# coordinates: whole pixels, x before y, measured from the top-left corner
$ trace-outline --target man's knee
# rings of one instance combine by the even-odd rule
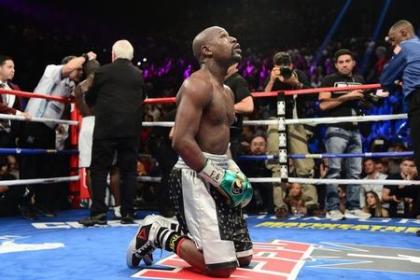
[[[252,255],[244,257],[242,257],[238,258],[239,266],[242,267],[248,267],[250,264],[252,259]]]
[[[224,268],[212,269],[207,271],[207,274],[212,277],[225,278],[229,278],[232,273],[236,270],[236,267],[227,267],[229,268]]]

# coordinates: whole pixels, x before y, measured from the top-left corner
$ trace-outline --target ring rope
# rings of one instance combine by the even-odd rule
[[[14,154],[19,155],[33,155],[48,154],[69,155],[75,155],[79,154],[79,151],[74,149],[68,150],[45,149],[40,149],[34,148],[36,149],[30,148],[0,148],[0,155],[10,155]]]
[[[68,98],[43,94],[36,93],[18,90],[14,90],[0,89],[0,94],[6,94],[29,98],[41,98],[43,99],[56,101],[64,103],[75,102],[75,100],[74,99],[70,97]]]
[[[381,84],[368,84],[364,85],[341,87],[312,88],[307,89],[293,90],[288,90],[268,92],[253,92],[252,96],[256,98],[271,97],[275,97],[282,92],[286,95],[311,94],[317,93],[325,91],[331,92],[334,91],[347,91],[361,89],[374,89],[381,88]],[[42,98],[48,100],[52,100],[64,103],[71,102],[75,102],[74,98],[68,98],[30,92],[18,90],[14,90],[0,89],[0,94],[9,94],[29,98]],[[175,97],[165,97],[163,98],[148,98],[144,100],[145,105],[146,104],[173,103],[177,101]]]
[[[289,177],[286,181],[290,183],[313,184],[319,185],[326,184],[350,184],[363,185],[361,184],[378,185],[420,185],[420,180],[387,180],[365,179],[321,179],[305,178]],[[263,177],[259,178],[248,178],[251,183],[282,183],[285,181],[278,177]],[[162,177],[140,176],[136,178],[138,182],[160,182]]]
[[[29,120],[22,116],[18,115],[0,114],[0,119],[10,120],[14,120],[32,122],[52,123],[63,124],[73,125],[77,125],[80,123],[77,121],[67,120],[55,119],[49,118],[31,117]]]
[[[61,182],[66,182],[77,181],[81,178],[77,175],[78,176],[60,177],[45,178],[31,179],[10,180],[5,180],[1,181],[1,185],[4,186],[15,186],[19,185],[40,184],[49,184]]]
[[[378,89],[383,87],[379,84],[367,84],[365,85],[359,85],[340,87],[331,87],[317,88],[313,88],[294,90],[283,90],[282,93],[283,91],[285,95],[294,95],[309,94],[313,94],[323,92],[347,91],[357,90]]]
[[[331,124],[345,122],[362,122],[383,121],[394,120],[407,119],[407,114],[398,114],[394,115],[380,115],[362,116],[340,117],[335,117],[313,118],[291,119],[287,119],[283,122],[287,125],[294,124]]]
[[[284,124],[288,125],[295,124],[328,124],[346,122],[366,122],[379,121],[398,120],[407,118],[407,114],[399,114],[395,115],[384,115],[362,116],[340,117],[309,118],[297,119],[288,119],[284,120]],[[243,123],[245,125],[251,125],[255,126],[262,125],[277,125],[281,121],[273,119],[275,120],[244,120]],[[175,124],[173,122],[153,121],[155,122],[142,122],[142,125],[146,127],[156,126],[165,127],[171,127]]]
[[[377,158],[381,157],[390,158],[395,158],[410,157],[414,155],[414,151],[407,151],[405,152],[379,152],[375,153],[369,152],[363,153],[335,154],[331,153],[317,154],[288,154],[287,157],[294,159],[306,159],[310,158],[314,159],[331,158],[352,158],[356,157],[371,158]],[[240,160],[251,161],[253,160],[258,161],[278,159],[280,157],[277,155],[243,155],[238,158]]]

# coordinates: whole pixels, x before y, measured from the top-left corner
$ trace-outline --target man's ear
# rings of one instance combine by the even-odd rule
[[[403,38],[407,38],[408,37],[408,33],[407,30],[403,29],[402,30],[401,28],[400,33]]]
[[[208,46],[204,45],[201,48],[201,52],[203,55],[203,56],[207,57],[212,56],[212,52],[210,48]]]

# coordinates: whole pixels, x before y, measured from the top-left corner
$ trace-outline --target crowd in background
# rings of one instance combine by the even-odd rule
[[[383,38],[373,40],[366,30],[372,30],[374,25],[369,18],[379,13],[375,6],[366,7],[356,3],[349,12],[357,15],[355,21],[347,20],[342,24],[335,39],[329,42],[320,53],[318,49],[326,32],[340,9],[340,4],[317,9],[299,9],[298,6],[309,4],[310,0],[286,1],[280,9],[272,9],[273,1],[265,0],[257,3],[250,1],[232,1],[238,5],[234,8],[230,5],[216,14],[211,13],[213,2],[192,4],[182,21],[200,23],[201,17],[225,27],[238,38],[244,51],[239,71],[248,82],[251,91],[263,91],[273,65],[272,57],[279,49],[290,54],[295,68],[304,72],[308,76],[311,87],[319,87],[323,78],[335,71],[333,57],[335,51],[344,47],[351,50],[355,55],[359,71],[368,83],[376,83],[383,68],[390,56],[389,48]],[[109,41],[120,35],[117,27],[108,29],[108,39],[96,30],[113,24],[107,23],[101,27],[87,22],[88,14],[80,14],[76,23],[68,24],[59,13],[51,13],[51,19],[39,18],[32,11],[22,12],[10,7],[0,10],[3,21],[2,28],[2,41],[9,43],[0,49],[2,53],[13,56],[16,67],[15,80],[23,90],[32,91],[46,64],[56,63],[67,53],[81,54],[86,48],[97,51],[99,61],[107,61]],[[136,51],[135,64],[142,70],[145,81],[145,92],[148,98],[175,96],[182,81],[198,68],[190,50],[191,38],[199,27],[192,25],[173,24],[168,32],[163,26],[147,26],[141,37],[134,35],[135,31],[124,34],[132,41]],[[257,186],[252,204],[246,209],[250,212],[274,212],[281,218],[286,214],[305,215],[323,215],[325,191],[323,186],[317,186],[317,201],[308,207],[308,198],[303,195],[302,186],[295,184],[281,186],[284,192],[283,201],[287,207],[277,207],[273,197],[273,186],[269,185],[262,188]],[[361,186],[360,199],[363,209],[374,217],[413,217],[414,202],[411,188],[395,186],[378,188]],[[363,135],[363,150],[371,152],[392,151],[406,151],[410,145],[405,120],[371,123]],[[412,159],[366,159],[363,163],[363,172],[360,177],[414,179],[417,175]],[[143,127],[140,134],[141,141],[137,172],[139,176],[159,176],[163,164],[157,160],[155,141],[166,141],[166,137],[155,129]],[[266,154],[266,127],[245,127],[243,129],[243,154],[259,155]],[[367,115],[396,114],[404,111],[401,93],[395,91],[390,97],[378,102],[366,102],[364,110]],[[159,183],[139,183],[137,198],[137,208],[154,207],[159,199]],[[145,105],[143,121],[154,121],[165,120],[175,105]],[[1,160],[1,179],[19,178],[18,160],[16,156],[9,156]],[[314,153],[324,152],[322,139],[325,128],[321,125],[315,128],[309,142],[309,152]],[[258,176],[269,177],[271,172],[264,163],[248,166],[246,162],[241,162],[245,172],[250,177]],[[247,119],[266,119],[272,116],[265,102],[255,98],[255,110]],[[328,167],[328,160],[319,160],[315,166],[315,177],[325,177]],[[322,116],[316,101],[307,104],[306,113],[311,116]],[[138,21],[143,25],[154,20],[147,17],[143,19],[131,18],[128,23],[133,24]],[[345,204],[345,186],[339,186],[340,204]],[[176,14],[168,15],[170,22],[179,22],[181,16]],[[60,201],[65,200],[70,195],[64,191]],[[372,50],[371,56],[365,59],[368,48]],[[50,24],[47,20],[56,20],[58,24]],[[293,175],[293,164],[289,168]],[[70,207],[67,203],[60,208]]]

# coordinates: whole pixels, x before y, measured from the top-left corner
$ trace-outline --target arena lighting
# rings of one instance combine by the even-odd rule
[[[368,44],[368,45],[361,64],[361,74],[365,74],[372,54],[374,49],[376,45],[375,43],[378,38],[380,30],[381,31],[383,24],[384,19],[389,9],[390,3],[391,5],[392,0],[384,0],[384,4],[379,17],[376,24],[375,29],[369,41],[374,43]],[[389,40],[388,35],[386,38],[385,36],[385,41]]]
[[[143,57],[143,62],[147,62],[148,59],[145,57],[144,59]]]
[[[345,14],[350,6],[352,2],[352,0],[347,0],[343,7],[341,9],[333,24],[328,32],[321,45],[318,49],[315,56],[315,65],[318,65],[324,51],[330,42],[332,37],[335,33],[339,26]]]

